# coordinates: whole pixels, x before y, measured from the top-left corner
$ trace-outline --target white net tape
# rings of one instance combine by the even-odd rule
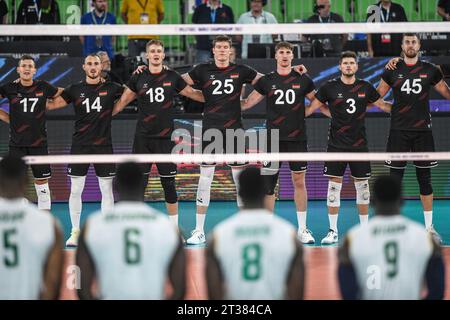
[[[333,24],[332,28],[329,24],[304,23],[288,24],[175,24],[153,25],[110,25],[106,28],[102,25],[3,25],[0,29],[0,36],[32,36],[53,35],[66,36],[89,35],[148,35],[152,34],[167,35],[215,35],[226,34],[230,35],[249,34],[325,34],[362,33],[394,33],[417,32],[450,32],[450,22],[419,22],[397,23],[367,23],[343,23]]]

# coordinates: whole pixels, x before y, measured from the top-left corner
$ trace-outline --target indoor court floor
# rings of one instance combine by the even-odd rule
[[[305,299],[340,299],[339,291],[336,274],[337,266],[337,246],[325,247],[320,245],[320,241],[326,234],[328,230],[328,220],[325,201],[308,201],[308,226],[311,230],[316,240],[316,244],[307,246],[305,255],[306,267],[306,276]],[[186,299],[207,299],[207,294],[204,273],[204,246],[186,246],[187,258],[187,288]],[[442,235],[444,247],[443,251],[447,266],[446,275],[446,288],[445,299],[450,299],[450,200],[435,200],[434,207],[434,223],[436,230]],[[216,201],[211,203],[206,221],[206,233],[210,230],[219,222],[236,212],[237,208],[235,202],[224,202]],[[358,216],[354,201],[343,201],[338,222],[339,234],[341,239],[350,227],[359,222]],[[195,226],[195,202],[180,202],[179,210],[180,214],[179,222],[183,234],[186,238]],[[70,234],[70,221],[67,203],[55,203],[52,209],[53,214],[59,218],[64,230],[65,240]],[[286,219],[297,227],[294,201],[277,201],[275,213]],[[403,214],[423,224],[423,216],[420,201],[416,200],[407,200],[403,208]],[[82,223],[93,212],[100,208],[100,203],[83,203]],[[67,279],[63,279],[61,293],[61,299],[76,299],[75,290],[67,288]],[[66,268],[74,263],[74,250],[68,249],[66,253]],[[163,202],[147,202],[154,208],[165,211]],[[65,277],[71,274],[64,272]]]

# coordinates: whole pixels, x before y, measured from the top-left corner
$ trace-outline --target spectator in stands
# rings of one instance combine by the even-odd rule
[[[263,10],[263,6],[267,5],[267,0],[250,0],[250,11],[242,14],[239,18],[237,22],[239,24],[274,24],[278,23],[274,15],[271,13]],[[242,46],[241,57],[245,60],[248,56],[248,43],[273,43],[273,41],[276,37],[276,35],[270,35],[266,34],[264,35],[254,34],[252,35],[240,35],[236,37],[237,42],[241,42]]]
[[[7,18],[8,8],[6,2],[4,0],[0,0],[0,24],[7,24]]]
[[[368,52],[370,57],[391,56],[397,56],[401,51],[402,34],[368,34],[367,40]],[[383,23],[388,22],[404,22],[408,21],[404,8],[400,4],[394,3],[390,0],[383,0],[371,6],[375,9],[368,12],[367,19],[368,22],[379,22]]]
[[[119,75],[113,71],[112,70],[111,65],[111,61],[109,57],[109,53],[105,51],[100,51],[96,53],[100,58],[102,66],[102,78],[103,78],[107,81],[111,81],[116,82],[123,85],[123,81]]]
[[[443,21],[450,21],[450,0],[439,0],[437,7],[437,11],[440,16],[443,17]]]
[[[314,56],[327,56],[336,57],[340,55],[348,38],[348,34],[317,34],[315,35],[307,35],[303,37],[303,41],[307,41],[313,43],[313,52]],[[306,23],[340,23],[344,22],[343,17],[338,14],[331,11],[331,0],[316,0],[315,11],[314,15],[313,15],[306,20]]]
[[[192,23],[197,24],[234,24],[234,15],[232,9],[228,6],[224,4],[219,0],[208,0],[207,3],[204,3],[196,7],[192,19]],[[212,41],[215,36],[201,35],[196,37],[196,63],[199,63],[207,61],[211,58],[212,50]]]
[[[81,25],[97,25],[116,24],[116,19],[114,15],[108,11],[108,0],[94,0],[92,1],[94,8],[91,12],[87,13],[81,17]],[[115,37],[109,36],[80,36],[80,40],[83,45],[83,55],[86,56],[92,53],[100,51],[106,51],[110,59],[114,59],[114,49]]]
[[[60,15],[59,8],[58,4],[56,0],[22,0],[19,6],[17,11],[16,24],[60,24]],[[15,40],[21,39],[22,40],[32,41],[41,40],[52,40],[57,41],[62,39],[60,37],[50,36],[42,36],[38,37],[32,36],[34,37],[14,37]]]
[[[160,24],[164,17],[164,9],[163,0],[123,0],[121,10],[121,15],[124,22],[128,24]],[[154,35],[143,36],[137,35],[137,36],[128,36],[128,53],[130,57],[139,56],[146,52],[146,45],[149,39],[160,38]]]

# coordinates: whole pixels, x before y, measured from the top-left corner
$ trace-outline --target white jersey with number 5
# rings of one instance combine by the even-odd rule
[[[433,250],[433,244],[430,236],[423,226],[399,215],[393,216],[376,216],[370,220],[367,226],[357,226],[350,230],[348,235],[349,247],[348,252],[350,261],[354,268],[363,299],[420,299],[422,286],[428,262]]]
[[[169,266],[178,246],[179,236],[173,225],[165,215],[140,202],[119,202],[113,209],[105,214],[96,213],[88,220],[85,235],[86,245],[95,265],[101,299],[163,299],[165,282],[168,274]]]
[[[55,222],[53,218],[50,214],[41,212],[34,205],[23,202],[23,199],[18,199],[12,200],[0,199],[0,299],[38,299],[40,294],[43,283],[44,268],[51,248],[54,244],[55,238],[55,234],[54,230]]]
[[[256,210],[244,210],[218,225],[213,231],[214,243],[214,251],[223,274],[226,291],[225,299],[285,299],[286,283],[296,250],[295,245],[295,230],[291,224],[263,209]]]

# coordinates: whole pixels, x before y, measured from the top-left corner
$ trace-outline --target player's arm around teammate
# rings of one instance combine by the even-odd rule
[[[4,122],[9,124],[10,119],[9,118],[9,114],[3,110],[0,109],[0,120]]]

